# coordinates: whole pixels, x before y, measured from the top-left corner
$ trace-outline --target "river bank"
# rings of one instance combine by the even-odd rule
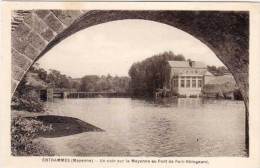
[[[105,131],[95,126],[73,117],[60,116],[54,115],[50,115],[47,113],[36,113],[24,111],[20,111],[12,110],[12,118],[11,116],[12,124],[12,154],[20,156],[31,155],[38,155],[43,156],[47,155],[49,156],[54,155],[58,155],[59,153],[56,148],[48,143],[46,143],[48,138],[52,138],[61,137],[78,134],[85,132],[102,132]]]

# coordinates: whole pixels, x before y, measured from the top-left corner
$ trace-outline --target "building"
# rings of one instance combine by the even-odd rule
[[[36,99],[41,100],[46,100],[45,93],[48,87],[47,83],[45,82],[41,79],[39,77],[37,73],[28,72],[26,75],[26,85],[29,86],[30,86],[34,89],[30,89],[27,94]]]
[[[166,79],[167,79],[165,84],[166,86],[170,91],[172,95],[177,95],[181,97],[196,97],[201,96],[202,92],[202,88],[204,84],[205,80],[205,76],[207,73],[207,67],[204,63],[196,61],[168,61],[167,68]]]
[[[215,98],[220,98],[241,100],[242,99],[242,95],[241,94],[234,78],[231,74],[225,74],[227,75],[218,76],[214,76],[209,78],[205,84],[202,91],[204,96],[206,97]]]
[[[212,72],[207,71],[204,76],[204,84],[208,84],[208,83],[216,78],[216,76],[211,73]]]

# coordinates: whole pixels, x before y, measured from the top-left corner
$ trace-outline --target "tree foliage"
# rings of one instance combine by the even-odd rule
[[[11,106],[12,109],[20,111],[22,110],[30,112],[42,112],[45,110],[44,107],[43,103],[39,100],[37,90],[34,86],[30,85],[27,84],[27,82],[26,77],[24,77],[19,84],[19,85],[16,90],[16,91],[12,97],[12,101]]]
[[[80,79],[80,89],[81,91],[90,92],[99,92],[103,91],[112,92],[118,92],[125,93],[129,91],[129,86],[130,78],[126,77],[117,77],[119,76],[112,77],[109,73],[107,76],[101,75],[103,76],[91,75],[87,75]]]
[[[72,80],[71,82],[70,77],[66,76],[67,75],[62,74],[58,71],[53,69],[51,69],[49,74],[47,76],[46,82],[48,83],[50,87],[57,88],[71,88],[72,86]]]
[[[220,67],[212,66],[207,66],[207,70],[213,74],[217,76],[222,76],[222,75],[230,73],[228,69],[224,66],[218,66]]]
[[[66,75],[61,73],[60,71],[52,69],[51,68],[47,74],[47,71],[42,68],[39,68],[37,65],[30,68],[30,72],[37,73],[40,79],[41,79],[48,84],[48,87],[53,88],[75,89],[75,90],[79,91],[92,92],[105,91],[124,92],[128,92],[129,90],[130,77],[122,77],[114,76],[114,77],[109,74],[107,76],[101,75],[103,76],[93,75],[86,75],[81,78],[74,79]]]
[[[166,71],[167,71],[166,67],[167,61],[173,60],[178,61],[185,61],[185,57],[182,55],[175,55],[173,52],[169,51],[170,52],[166,52],[156,55],[155,55],[146,59],[141,62],[137,62],[133,64],[129,70],[129,75],[131,78],[131,88],[133,96],[142,96],[140,97],[150,96],[158,88],[163,88],[164,85],[166,80]]]
[[[42,130],[43,132],[51,130],[52,128],[48,126],[42,125],[44,124],[40,121],[29,119],[22,117],[16,117],[12,119],[11,126],[11,149],[12,155],[17,156],[40,156],[53,155],[52,151],[46,148],[43,144],[34,142],[33,139],[37,137]]]

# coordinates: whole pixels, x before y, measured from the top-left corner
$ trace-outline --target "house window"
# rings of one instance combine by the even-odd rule
[[[186,88],[189,88],[190,86],[190,79],[188,77],[186,80]]]
[[[202,80],[198,80],[198,87],[201,88],[202,86]]]
[[[181,81],[181,87],[185,87],[185,82],[183,78]]]
[[[174,76],[172,80],[172,86],[174,87],[178,87],[179,83],[178,85],[178,77],[176,76]]]
[[[174,78],[176,79],[173,79],[173,87],[178,87],[178,79]]]
[[[196,77],[192,77],[192,87],[195,88],[196,88]]]

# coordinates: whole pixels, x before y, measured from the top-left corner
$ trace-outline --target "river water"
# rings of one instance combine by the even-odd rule
[[[105,130],[104,132],[87,132],[68,136],[53,138],[45,138],[46,143],[53,147],[58,155],[91,156],[158,156],[162,157],[173,156],[245,156],[245,107],[243,101],[219,100],[205,100],[193,98],[175,99],[165,99],[158,101],[150,101],[127,98],[86,98],[82,99],[56,99],[52,102],[47,102],[48,114],[75,117]]]

